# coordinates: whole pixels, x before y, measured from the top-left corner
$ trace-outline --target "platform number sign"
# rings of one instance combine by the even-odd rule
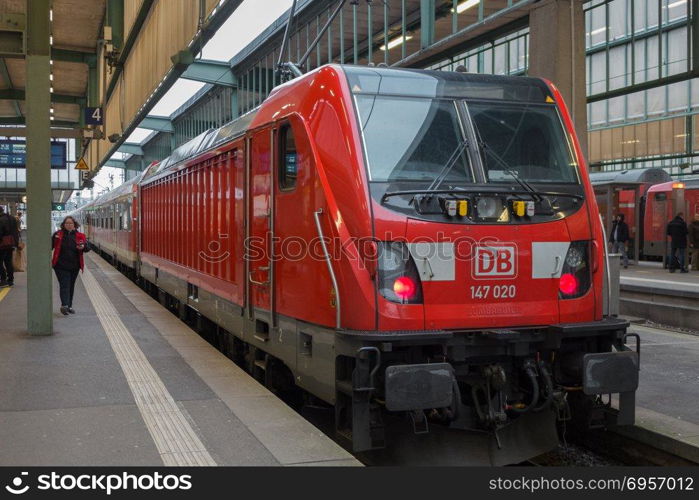
[[[86,107],[84,111],[85,111],[85,123],[88,125],[103,125],[103,111],[101,107]]]

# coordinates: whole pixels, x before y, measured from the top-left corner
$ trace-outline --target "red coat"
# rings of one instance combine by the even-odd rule
[[[52,262],[52,268],[56,265],[58,261],[61,249],[64,232],[63,230],[58,230],[54,235],[53,251]],[[81,244],[87,246],[87,239],[84,233],[76,231],[75,240],[76,238],[76,244]],[[83,254],[84,252],[79,250],[80,269],[84,271],[84,259]]]

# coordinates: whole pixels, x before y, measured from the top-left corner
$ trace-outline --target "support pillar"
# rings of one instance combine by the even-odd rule
[[[435,38],[435,25],[436,19],[435,0],[421,0],[420,5],[420,28],[421,48],[424,49],[434,44]]]
[[[544,0],[535,4],[530,12],[529,67],[528,76],[545,78],[553,82],[559,89],[571,113],[583,154],[588,158],[588,147],[585,51],[583,0]]]
[[[231,94],[231,114],[233,120],[239,117],[239,105],[238,88],[233,88]]]
[[[50,72],[50,23],[49,18],[50,0],[32,0],[27,2],[28,33],[26,63],[26,116],[27,138],[26,171],[27,181],[27,219],[28,233],[27,256],[27,281],[28,285],[27,328],[30,335],[51,335],[53,311],[52,296],[53,283],[49,256],[51,249],[50,244],[52,199],[50,157],[50,111],[51,101],[49,76]]]
[[[89,107],[99,107],[99,81],[97,61],[97,57],[91,57],[88,61],[88,75],[87,102]]]
[[[115,49],[120,52],[123,48],[124,44],[124,0],[108,0],[107,5],[107,23],[112,29],[112,43]]]

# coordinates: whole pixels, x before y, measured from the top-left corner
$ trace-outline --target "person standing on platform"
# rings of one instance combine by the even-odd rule
[[[680,270],[683,274],[688,272],[685,266],[685,251],[687,247],[687,241],[688,229],[683,217],[684,213],[680,212],[668,223],[666,233],[671,239],[671,249],[669,267],[669,272],[674,273],[676,269],[676,263],[679,263]]]
[[[693,269],[699,271],[699,214],[695,214],[693,222],[689,225],[688,234],[689,238],[688,239],[689,248],[691,249],[691,264]]]
[[[78,222],[70,216],[67,216],[60,225],[60,229],[53,235],[52,240],[53,253],[52,266],[59,282],[61,305],[60,312],[65,315],[76,313],[72,307],[75,285],[79,272],[84,269],[84,259],[83,254],[89,251],[86,236],[77,230],[80,226]]]
[[[625,216],[620,213],[615,218],[610,235],[609,240],[612,245],[612,253],[621,253],[623,257],[624,267],[626,270],[628,267],[628,251],[627,247],[629,239],[629,230],[628,225],[624,222]]]
[[[14,270],[12,260],[13,250],[17,247],[19,240],[19,231],[16,219],[4,211],[4,207],[0,206],[0,288],[9,287],[14,286]]]

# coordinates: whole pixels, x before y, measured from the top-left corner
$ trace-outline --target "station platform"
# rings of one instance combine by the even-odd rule
[[[658,262],[639,262],[639,265],[630,265],[628,269],[621,269],[620,280],[620,312],[625,315],[643,318],[659,324],[690,330],[699,330],[699,271],[690,270],[687,274],[678,271],[671,273]]]
[[[62,316],[54,306],[54,336],[33,338],[26,334],[26,273],[16,273],[15,287],[0,292],[0,466],[200,466],[231,465],[249,466],[308,465],[361,466],[355,458],[318,430],[98,256],[90,252],[85,271],[76,283],[75,315]]]
[[[673,292],[680,296],[682,295],[699,297],[699,271],[691,270],[687,273],[681,273],[678,271],[671,273],[658,262],[646,262],[642,261],[637,265],[630,265],[628,269],[621,269],[621,285],[628,290],[635,289],[656,290],[670,293]]]

